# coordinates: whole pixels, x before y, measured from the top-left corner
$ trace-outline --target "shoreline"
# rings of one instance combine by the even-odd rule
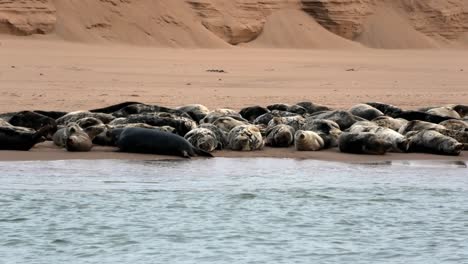
[[[359,163],[412,160],[417,161],[468,161],[468,151],[464,151],[458,156],[449,156],[419,153],[388,153],[384,155],[366,155],[342,153],[336,148],[313,152],[306,152],[296,151],[294,147],[286,148],[276,148],[266,147],[260,151],[244,152],[232,151],[228,150],[216,151],[212,153],[214,157],[227,158],[269,158],[310,160],[314,160],[334,162]],[[51,142],[45,142],[37,145],[29,151],[0,151],[0,162],[19,161],[47,161],[70,160],[185,160],[184,158],[173,156],[128,153],[118,152],[116,147],[109,147],[95,146],[91,152],[69,152],[56,146]],[[202,159],[200,156],[193,159]]]

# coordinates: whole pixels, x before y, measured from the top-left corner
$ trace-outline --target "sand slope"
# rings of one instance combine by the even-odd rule
[[[164,47],[194,47],[213,48],[228,47],[229,45],[208,30],[202,25],[188,5],[182,1],[164,0],[155,1],[151,0],[127,1],[107,1],[85,0],[76,1],[60,0],[54,0],[57,12],[56,34],[65,39],[86,42],[117,42]]]
[[[379,0],[342,0],[338,1],[316,0],[153,0],[0,0],[0,39],[7,34],[20,35],[45,34],[67,40],[89,43],[120,43],[164,47],[203,48],[228,48],[236,45],[253,47],[349,49],[359,47],[361,43],[368,47],[398,49],[468,47],[466,36],[468,32],[468,0],[397,0],[393,1]],[[350,42],[355,40],[360,43],[354,44]]]
[[[360,48],[359,44],[338,36],[327,30],[315,21],[312,17],[301,11],[297,10],[282,10],[274,13],[268,17],[262,32],[258,38],[246,44],[246,46],[253,47],[295,48],[308,49],[347,49]]]
[[[363,25],[363,31],[355,40],[366,46],[373,48],[394,49],[420,49],[435,48],[439,47],[435,40],[430,38],[422,33],[415,30],[407,19],[395,9],[386,7],[381,7],[375,11],[376,12],[364,21]]]

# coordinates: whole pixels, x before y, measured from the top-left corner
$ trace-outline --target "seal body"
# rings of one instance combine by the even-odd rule
[[[132,104],[134,105],[129,105],[117,111],[112,113],[113,116],[118,117],[127,117],[131,115],[142,114],[147,114],[166,113],[171,114],[175,116],[187,118],[191,118],[188,114],[182,111],[156,105],[138,104]]]
[[[385,141],[380,138],[374,133],[369,132],[353,133],[346,132],[341,135],[339,139],[339,147],[340,151],[346,153],[361,154],[382,155],[386,153],[392,146],[391,144]]]
[[[15,114],[10,118],[8,122],[13,126],[30,128],[35,130],[39,130],[44,127],[49,127],[50,134],[46,135],[47,138],[51,138],[53,134],[57,128],[57,124],[55,120],[49,117],[30,111],[23,111]]]
[[[111,114],[117,111],[130,105],[141,104],[140,102],[135,102],[129,101],[131,102],[125,102],[109,106],[102,108],[100,108],[89,110],[89,112]]]
[[[187,105],[176,108],[176,110],[182,111],[188,114],[192,119],[198,123],[209,113],[210,113],[210,111],[206,106],[199,104],[189,104],[191,105]]]
[[[70,134],[66,139],[65,143],[65,147],[67,151],[74,152],[87,152],[91,150],[93,146],[92,140],[91,139],[85,131],[81,130],[76,130],[74,128],[70,129]]]
[[[345,130],[351,126],[356,122],[360,121],[364,121],[365,119],[355,116],[349,112],[347,111],[337,110],[333,110],[335,111],[318,112],[308,118],[317,119],[324,119],[331,120],[335,122],[339,125],[341,130]]]
[[[295,149],[299,151],[317,151],[322,149],[325,147],[325,143],[322,137],[318,134],[312,131],[306,131],[300,130],[295,133]]]
[[[305,118],[299,115],[294,115],[296,116],[279,117],[275,117],[271,120],[269,121],[268,126],[268,127],[272,127],[280,124],[284,124],[293,127],[295,131],[300,130],[304,124],[305,122]]]
[[[463,120],[462,120],[450,119],[452,120],[447,120],[440,123],[438,124],[447,128],[448,129],[453,130],[464,131],[468,131],[468,122]]]
[[[248,121],[241,117],[241,115],[233,110],[229,109],[218,109],[213,111],[212,111],[209,113],[199,122],[200,124],[205,123],[211,123],[215,122],[218,118],[223,117],[230,117],[239,121]]]
[[[80,127],[77,123],[71,123],[66,126],[61,128],[54,133],[52,139],[55,145],[61,147],[66,147],[68,142],[70,146],[70,149],[78,149],[72,151],[89,151],[91,148],[88,149],[89,141],[91,141],[100,134],[105,132],[108,127],[102,124],[93,126],[89,126],[85,128]],[[69,138],[75,134],[76,134],[73,140],[69,141]],[[84,135],[81,134],[86,134],[86,138]],[[77,146],[71,146],[75,144]],[[80,146],[83,145],[83,147]]]
[[[222,149],[222,144],[218,142],[218,140],[216,134],[211,130],[207,128],[195,128],[189,132],[183,137],[195,147],[205,151],[210,152],[214,151],[216,149]]]
[[[402,109],[390,104],[387,104],[379,102],[367,102],[366,104],[371,106],[377,109],[383,113],[384,115],[389,116],[395,118],[397,118],[400,114],[404,112]]]
[[[294,138],[295,130],[294,128],[288,125],[282,124],[280,124],[275,126],[271,127],[266,130],[266,145],[274,147],[287,147],[291,146],[294,142]]]
[[[268,105],[267,108],[268,110],[273,111],[275,110],[289,112],[301,115],[303,115],[308,112],[307,111],[305,108],[299,105],[293,105],[287,104],[280,103],[276,104]]]
[[[105,130],[101,133],[96,136],[93,140],[93,144],[105,146],[116,146],[116,139],[113,135],[112,131],[120,131],[114,133],[120,135],[120,132],[125,128],[138,127],[140,128],[153,129],[165,132],[172,133],[176,133],[174,128],[167,126],[157,127],[145,124],[146,123],[133,123],[131,124],[113,125],[105,125]]]
[[[367,120],[372,120],[376,118],[384,115],[381,111],[369,105],[365,104],[357,104],[349,109],[349,112],[354,115],[363,118]]]
[[[66,125],[70,123],[74,123],[81,119],[91,117],[101,120],[104,124],[107,124],[116,118],[112,115],[103,113],[97,113],[85,111],[74,111],[76,112],[71,112],[56,120],[58,126],[59,125]]]
[[[305,124],[303,126],[301,130],[312,131],[318,134],[324,141],[324,148],[329,148],[338,146],[338,139],[342,132],[339,126],[336,122],[330,120],[324,119],[320,119],[306,118]]]
[[[253,106],[244,108],[240,110],[239,114],[244,118],[250,122],[254,122],[254,120],[260,116],[269,112],[270,112],[268,109],[257,105],[258,106]]]
[[[44,127],[37,131],[29,131],[20,129],[19,130],[14,127],[0,127],[0,150],[10,150],[29,151],[32,147],[38,143],[45,141],[45,136],[49,133],[50,127]]]
[[[403,135],[404,135],[411,131],[419,131],[429,129],[444,129],[446,128],[442,125],[436,124],[429,122],[417,120],[414,120],[407,123],[403,126],[400,128],[398,132]]]
[[[304,108],[308,114],[311,114],[322,111],[327,111],[331,110],[330,108],[322,105],[315,104],[309,101],[303,101],[305,102],[300,102],[295,104]]]
[[[397,131],[408,122],[409,121],[407,121],[403,119],[398,119],[387,116],[379,116],[371,121],[382,127],[390,128],[391,129]]]
[[[445,117],[449,117],[457,119],[461,118],[458,112],[449,107],[440,107],[436,108],[433,108],[427,111],[426,112],[433,115],[441,116]]]
[[[122,118],[118,118],[109,123],[109,124],[113,126],[139,123],[143,123],[151,126],[162,127],[166,126],[173,127],[178,135],[183,136],[191,130],[197,127],[197,125],[195,121],[191,119],[182,117],[175,117],[168,113],[163,113],[157,114],[137,114]]]
[[[229,145],[232,150],[241,151],[250,151],[259,150],[263,149],[264,145],[264,141],[260,131],[256,126],[252,125],[242,125],[234,128],[230,131],[228,135],[228,139]]]
[[[234,127],[242,125],[247,125],[248,123],[249,122],[240,121],[228,116],[223,116],[225,117],[220,117],[215,121],[212,124],[219,128],[223,133],[228,134]]]
[[[450,137],[444,135],[434,130],[424,130],[412,132],[408,135],[409,141],[409,152],[416,152],[429,153],[443,155],[459,155],[464,147],[464,145],[456,140]]]
[[[182,137],[171,133],[163,132],[151,129],[139,128],[125,128],[118,137],[116,145],[122,152],[140,153],[166,155],[174,155],[188,158],[197,155],[201,156],[212,157],[212,154],[194,147],[188,141]]]
[[[388,143],[392,145],[390,151],[395,152],[407,152],[408,148],[408,139],[404,136],[397,132],[391,129],[374,125],[359,125],[358,122],[349,129],[349,132],[354,133],[358,133],[356,134],[367,132],[374,133],[379,139]]]

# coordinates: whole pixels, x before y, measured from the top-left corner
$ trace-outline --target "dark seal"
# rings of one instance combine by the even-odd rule
[[[18,130],[13,127],[0,127],[0,150],[10,150],[29,151],[32,147],[38,143],[46,141],[44,137],[50,132],[50,127],[47,126],[40,129],[36,132],[32,131],[26,131]]]
[[[173,134],[150,129],[140,128],[126,128],[121,131],[116,144],[119,149],[124,152],[137,153],[168,155],[180,156],[182,157],[189,158],[195,156],[199,156],[214,157],[209,153],[192,146],[187,140],[180,136]]]

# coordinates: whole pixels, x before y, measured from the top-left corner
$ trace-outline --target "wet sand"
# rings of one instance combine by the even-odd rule
[[[169,49],[111,45],[88,45],[52,40],[37,40],[0,36],[0,112],[27,110],[63,110],[68,111],[97,108],[124,101],[137,101],[171,107],[193,103],[200,103],[212,108],[229,108],[238,109],[251,105],[266,105],[279,102],[290,103],[307,100],[337,108],[347,108],[357,103],[371,101],[380,101],[397,105],[404,108],[413,109],[424,106],[468,102],[468,50],[462,50],[323,50],[298,50],[241,48],[203,50],[199,49]],[[401,160],[410,159],[467,160],[466,150],[460,157],[454,157],[420,154],[388,154],[384,156],[349,155],[333,150],[317,152],[297,152],[292,149],[268,149],[248,153],[227,151],[217,152],[214,156],[229,157],[261,157],[300,158],[345,161]],[[115,153],[113,148],[97,147],[90,153],[69,153],[52,147],[48,143],[39,145],[29,152],[0,152],[0,160],[113,159],[155,159],[168,157]],[[224,74],[207,70],[224,70]]]
[[[468,151],[464,151],[460,156],[446,156],[415,153],[388,153],[384,155],[361,155],[342,153],[336,148],[332,149],[315,152],[302,152],[296,151],[293,147],[287,148],[274,148],[266,147],[263,151],[243,152],[225,150],[212,153],[215,157],[240,158],[282,158],[305,159],[344,162],[374,162],[398,160],[433,160],[456,161],[468,161]],[[97,146],[90,152],[80,153],[72,152],[68,152],[55,146],[52,142],[46,142],[38,145],[30,151],[26,152],[18,151],[0,151],[0,161],[23,161],[46,160],[101,160],[105,159],[128,160],[153,160],[184,159],[179,157],[155,155],[126,153],[118,152],[117,148]]]

